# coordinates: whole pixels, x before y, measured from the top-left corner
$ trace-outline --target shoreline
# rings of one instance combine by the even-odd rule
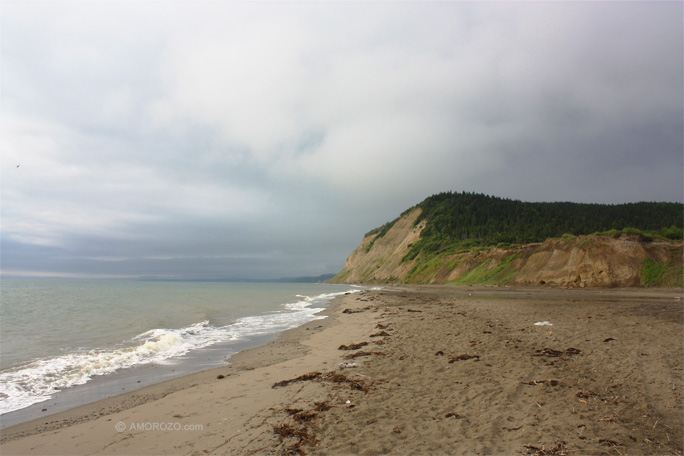
[[[326,286],[316,285],[299,287],[295,284],[289,289],[279,288],[278,305],[264,306],[260,300],[252,311],[237,310],[227,321],[221,312],[215,312],[213,326],[208,321],[191,323],[192,317],[180,323],[181,329],[157,329],[154,333],[170,334],[170,341],[157,341],[158,337],[147,340],[151,330],[132,338],[122,337],[128,342],[102,344],[103,348],[93,348],[96,356],[79,357],[87,348],[64,351],[66,360],[58,356],[55,363],[48,357],[31,361],[50,361],[58,373],[56,379],[59,384],[68,386],[47,395],[42,392],[53,389],[46,377],[26,368],[33,365],[26,361],[16,369],[8,369],[3,374],[3,384],[7,383],[7,402],[2,399],[4,411],[0,415],[0,430],[29,421],[46,418],[51,415],[139,389],[215,368],[225,367],[233,355],[257,346],[266,344],[288,329],[321,318],[313,313],[321,313],[335,295],[356,289],[350,286]],[[27,393],[21,394],[21,386],[12,386],[17,377],[19,382],[36,377],[36,382],[26,382]],[[190,349],[181,355],[173,355],[173,349],[191,347],[197,344],[198,339],[201,345]],[[258,298],[269,293],[267,286],[266,291],[247,291]],[[103,375],[99,372],[110,370],[118,364],[125,366]],[[135,349],[132,364],[126,356],[131,349]],[[212,331],[209,335],[202,335],[205,325]],[[82,384],[84,372],[92,372]],[[40,368],[53,375],[49,363],[47,368]],[[16,405],[22,405],[19,409],[4,412]],[[242,296],[244,288],[237,288],[237,295]],[[60,360],[70,368],[63,370]],[[205,339],[214,339],[207,347]],[[157,361],[150,362],[145,358],[154,357]],[[230,295],[231,303],[238,300]],[[74,336],[84,339],[77,331]],[[273,296],[267,296],[271,301],[276,302]],[[198,332],[194,328],[198,325],[202,326]],[[101,365],[99,357],[103,359],[104,369]],[[76,361],[69,358],[74,353]],[[155,351],[159,347],[160,357]]]
[[[323,323],[334,319],[331,309],[337,298],[333,298],[326,307],[315,315],[321,317],[296,327],[277,333],[262,335],[253,339],[261,339],[263,342],[232,354],[226,358],[226,365],[189,373],[146,385],[130,391],[103,398],[14,424],[0,427],[0,445],[8,440],[62,428],[96,419],[104,413],[109,414],[122,411],[163,398],[167,395],[199,385],[210,383],[216,380],[219,375],[226,377],[235,375],[244,370],[266,366],[300,356],[303,349],[286,351],[266,350],[271,345],[277,345],[299,338],[298,334],[301,327],[312,326],[317,323],[311,334],[318,332],[320,328],[325,327]],[[26,408],[43,407],[43,403],[39,403]],[[137,369],[149,369],[151,366],[141,366]],[[95,382],[102,379],[96,377]]]
[[[512,288],[425,286],[410,285],[337,297],[322,312],[326,317],[283,332],[277,339],[231,356],[229,366],[192,374],[2,430],[2,454],[228,454],[281,453],[298,450],[316,454],[357,454],[414,453],[450,454],[495,453],[540,454],[542,448],[593,454],[680,454],[682,450],[682,290]],[[369,343],[359,350],[338,350],[341,344]],[[549,320],[553,326],[534,326],[535,322]],[[341,368],[339,363],[354,363],[353,367]]]
[[[168,364],[147,364],[134,366],[111,374],[93,377],[85,384],[71,386],[65,390],[54,393],[51,398],[0,416],[0,432],[10,427],[39,419],[50,418],[54,415],[81,407],[103,400],[111,399],[128,394],[133,394],[143,389],[180,379],[206,371],[226,367],[231,357],[239,353],[267,343],[277,338],[280,333],[272,333],[247,338],[238,345],[234,343],[220,343],[214,346],[204,347],[186,355],[186,357]]]

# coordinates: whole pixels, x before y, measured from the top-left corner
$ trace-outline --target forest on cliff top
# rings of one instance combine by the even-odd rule
[[[432,254],[477,248],[541,242],[549,238],[585,235],[597,233],[624,232],[642,235],[646,238],[663,238],[673,240],[682,240],[684,233],[684,205],[680,203],[660,202],[641,202],[610,205],[566,202],[525,202],[470,192],[443,192],[429,197],[422,202],[406,211],[402,215],[418,207],[423,211],[415,224],[425,221],[420,240],[413,244],[405,259],[410,261],[421,253]],[[366,236],[378,234],[377,238],[383,237],[399,218],[367,233]]]

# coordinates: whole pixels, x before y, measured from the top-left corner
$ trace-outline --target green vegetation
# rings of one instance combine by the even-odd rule
[[[663,237],[674,240],[677,239],[683,239],[684,237],[684,230],[680,227],[678,227],[673,225],[669,228],[665,228],[662,232]]]
[[[467,285],[478,284],[482,285],[491,284],[505,284],[509,282],[511,278],[515,275],[516,271],[510,268],[512,261],[520,257],[519,253],[505,257],[499,265],[489,268],[491,259],[488,259],[453,283],[457,285]]]
[[[683,267],[672,262],[668,264],[657,262],[650,258],[646,258],[642,263],[641,274],[641,281],[643,285],[648,287],[655,286],[674,286],[679,287],[683,286],[684,280],[684,267]]]
[[[392,227],[399,219],[401,217],[399,217],[394,220],[386,223],[383,225],[372,230],[368,232],[364,235],[364,238],[370,236],[377,234],[379,235],[376,237],[383,237]]]
[[[385,236],[389,230],[393,227],[396,222],[415,208],[417,206],[412,206],[412,207],[404,211],[400,216],[393,220],[388,222],[383,225],[372,230],[368,232],[364,235],[364,238],[378,234],[369,243],[365,248],[365,253],[369,252],[374,245],[375,241]]]
[[[491,246],[542,242],[549,238],[561,238],[568,240],[573,236],[585,235],[599,232],[617,234],[623,232],[637,234],[647,237],[660,237],[670,239],[682,239],[683,227],[684,205],[677,203],[651,203],[645,202],[614,205],[563,202],[545,203],[530,203],[467,192],[459,193],[446,192],[431,196],[418,205],[423,211],[416,223],[426,220],[426,225],[421,234],[421,239],[414,244],[403,260],[409,261],[421,254],[432,256],[442,253],[453,253]],[[377,229],[377,233],[384,234],[395,222],[391,222]]]
[[[437,273],[441,269],[445,267],[447,260],[452,258],[448,258],[444,255],[437,255],[423,262],[418,262],[409,273],[406,280],[407,283],[428,283]],[[452,260],[449,265],[449,271],[457,265],[459,260]]]
[[[338,274],[331,279],[330,278],[329,282],[334,283],[343,283],[351,276],[352,272],[353,271],[346,269],[348,268],[343,268]]]
[[[364,238],[378,234],[365,246],[364,250],[367,254],[371,250],[376,240],[385,236],[385,235],[394,225],[400,218],[399,216],[395,220],[388,222],[381,226],[370,231],[364,235]]]
[[[401,213],[400,216],[393,220],[388,222],[383,225],[372,230],[368,232],[364,235],[364,238],[370,236],[377,234],[376,240],[378,238],[384,237],[386,233],[390,230],[399,219],[407,214],[413,210],[417,206],[413,206]]]
[[[561,238],[567,242],[572,240],[576,238],[576,236],[572,234],[568,233],[564,233]]]
[[[655,286],[661,284],[664,279],[665,274],[667,270],[667,266],[664,264],[655,261],[650,258],[646,258],[643,263],[641,271],[642,281],[644,285],[649,286]]]

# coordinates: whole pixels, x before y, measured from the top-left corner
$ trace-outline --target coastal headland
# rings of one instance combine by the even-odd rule
[[[530,286],[543,285],[578,288],[597,287],[682,287],[684,274],[684,247],[681,225],[682,204],[638,203],[618,206],[559,203],[526,203],[474,194],[455,194],[447,193],[433,196],[407,210],[396,219],[367,233],[360,244],[348,257],[344,268],[329,282],[334,283],[489,285]],[[615,229],[632,223],[640,228]],[[632,217],[622,216],[622,211]]]
[[[599,454],[680,454],[684,451],[682,398],[684,340],[682,332],[683,302],[682,289],[587,289],[427,286],[412,285],[360,292],[335,299],[326,310],[328,317],[286,332],[276,340],[233,356],[228,366],[172,380],[3,430],[0,451],[4,454],[243,454]]]

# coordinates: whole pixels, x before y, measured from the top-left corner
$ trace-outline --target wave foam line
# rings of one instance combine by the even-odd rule
[[[129,347],[99,349],[36,360],[28,364],[0,373],[0,414],[11,412],[50,399],[54,393],[69,387],[86,383],[94,376],[111,374],[118,370],[179,357],[191,351],[221,342],[243,339],[247,337],[286,330],[318,318],[315,314],[323,309],[319,307],[337,296],[361,290],[352,290],[345,292],[323,294],[312,297],[297,295],[298,301],[282,305],[284,310],[257,316],[243,317],[226,326],[220,327],[211,326],[207,320],[181,329],[152,329],[133,338]]]

